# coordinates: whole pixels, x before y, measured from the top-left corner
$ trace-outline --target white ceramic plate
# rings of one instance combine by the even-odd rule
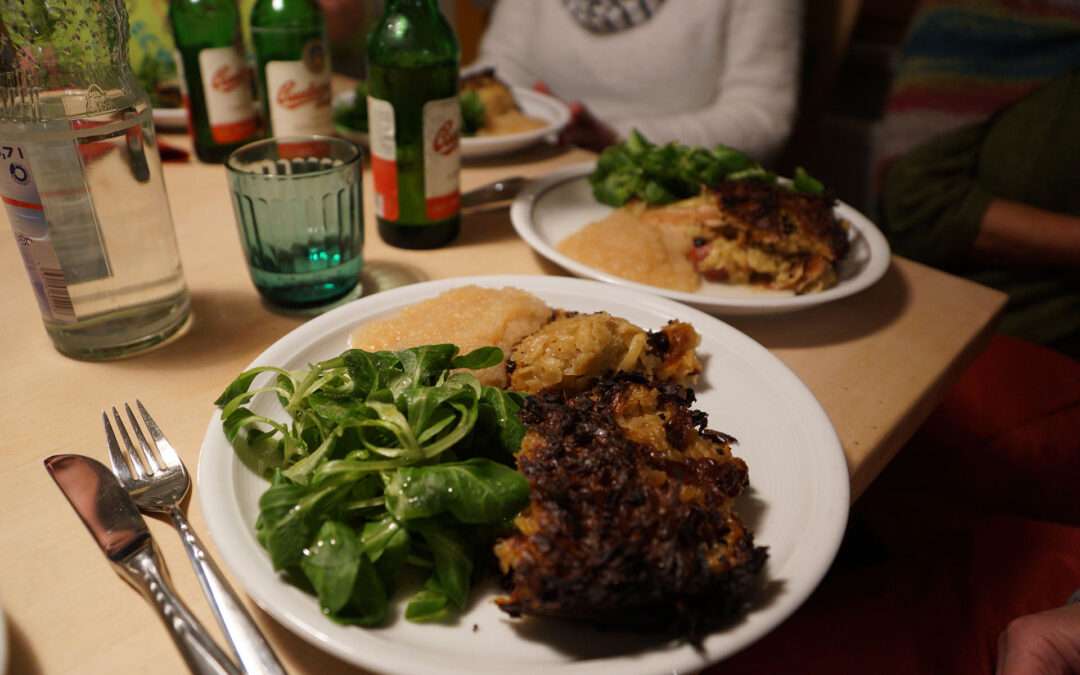
[[[152,113],[152,118],[155,125],[160,128],[172,131],[173,130],[184,131],[187,127],[187,114],[185,108],[153,108]]]
[[[781,313],[807,308],[855,294],[876,283],[889,268],[890,248],[884,237],[871,221],[848,205],[839,201],[834,212],[853,226],[848,233],[852,244],[849,254],[840,264],[837,285],[825,291],[798,295],[791,292],[764,290],[745,286],[703,281],[699,290],[691,293],[637,283],[611,274],[572,259],[555,249],[559,242],[588,224],[605,217],[612,209],[594,199],[587,177],[596,165],[592,162],[570,167],[531,183],[520,193],[511,206],[511,220],[516,231],[538,253],[576,275],[664,296],[690,304],[710,312],[733,315]]]
[[[650,641],[637,634],[602,632],[575,623],[511,619],[493,604],[494,589],[479,590],[471,607],[453,624],[412,624],[399,617],[404,602],[396,602],[394,621],[382,629],[339,626],[321,614],[316,599],[279,579],[254,534],[258,500],[268,484],[241,464],[225,439],[218,415],[214,415],[202,446],[198,470],[198,491],[203,512],[223,562],[259,605],[287,627],[315,645],[351,663],[381,672],[421,675],[455,673],[483,674],[542,673],[585,675],[646,675],[694,672],[754,642],[789,616],[815,588],[833,559],[846,523],[850,483],[840,443],[824,411],[799,379],[765,348],[719,320],[671,300],[595,282],[562,277],[493,276],[443,280],[402,287],[350,303],[304,324],[275,343],[251,364],[298,369],[346,350],[350,331],[357,325],[463,284],[526,289],[555,307],[581,311],[605,310],[651,330],[674,318],[692,323],[703,337],[700,348],[705,368],[696,406],[710,414],[710,427],[732,434],[741,441],[734,450],[749,463],[751,488],[738,509],[756,534],[756,543],[769,547],[766,596],[733,627],[708,635],[700,652],[685,644]],[[257,409],[274,415],[273,402],[263,400]]]
[[[525,132],[495,136],[473,137],[463,137],[461,141],[462,157],[466,159],[486,157],[504,154],[530,146],[549,135],[558,133],[570,120],[570,109],[560,100],[526,88],[512,87],[512,93],[524,113],[548,122],[545,126]],[[335,124],[335,130],[339,135],[352,141],[367,144],[368,140],[367,134],[350,128]],[[335,109],[352,105],[355,100],[355,90],[348,90],[335,95],[333,105]]]

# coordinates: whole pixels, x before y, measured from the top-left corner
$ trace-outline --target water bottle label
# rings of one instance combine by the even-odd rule
[[[396,156],[396,131],[393,105],[388,101],[368,96],[369,138],[374,196],[376,216],[394,222],[399,218],[398,182]]]
[[[441,220],[454,216],[460,209],[459,185],[461,112],[458,97],[427,101],[423,109],[424,168],[426,215],[429,220]]]
[[[43,205],[31,172],[31,167],[22,147],[17,145],[0,146],[0,198],[3,202],[18,246],[42,314],[45,318],[66,323],[75,321],[76,317],[62,266],[51,241]]]
[[[332,133],[331,88],[331,76],[330,65],[321,40],[312,40],[304,47],[302,61],[271,61],[266,64],[265,69],[272,135],[279,136]]]
[[[257,131],[255,113],[251,93],[251,74],[247,64],[236,46],[203,49],[199,53],[199,62],[208,119],[214,141],[220,144],[236,143],[251,138]]]

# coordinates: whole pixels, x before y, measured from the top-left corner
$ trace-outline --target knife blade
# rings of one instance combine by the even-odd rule
[[[526,178],[519,176],[514,176],[487,184],[468,191],[461,195],[460,204],[462,208],[470,208],[487,204],[511,200],[517,195],[527,182]]]
[[[114,569],[153,605],[191,671],[200,675],[239,675],[239,671],[177,596],[166,574],[146,523],[132,499],[109,469],[95,459],[79,455],[66,454],[50,456],[44,462],[46,468]]]

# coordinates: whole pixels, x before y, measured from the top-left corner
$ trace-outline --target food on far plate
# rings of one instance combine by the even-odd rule
[[[683,228],[665,228],[646,223],[641,218],[641,204],[614,210],[609,216],[585,227],[558,243],[558,250],[575,260],[622,278],[645,284],[689,292],[695,291],[700,285],[700,277],[688,255],[692,245]]]
[[[645,211],[641,216],[642,222],[660,229],[681,231],[692,246],[688,255],[701,275],[711,281],[758,285],[773,289],[802,293],[826,290],[837,283],[837,265],[847,253],[849,244],[846,230],[834,215],[831,201],[819,195],[796,192],[774,183],[756,180],[723,180],[713,188],[704,190],[699,197]]]
[[[552,319],[552,309],[532,294],[514,288],[494,289],[472,286],[464,286],[444,293],[434,298],[407,307],[391,316],[364,323],[353,332],[350,339],[351,346],[369,351],[398,350],[421,345],[448,342],[458,345],[465,352],[485,346],[496,346],[507,356],[517,343]],[[482,383],[505,388],[507,382],[504,361],[475,373]]]
[[[548,121],[527,115],[519,107],[510,88],[495,77],[493,70],[487,69],[462,79],[459,100],[462,116],[462,135],[466,137],[507,135],[529,131],[547,126]],[[337,107],[334,112],[334,123],[351,130],[368,133],[367,104],[367,87],[365,82],[359,82],[356,87],[352,104]]]
[[[218,399],[225,433],[241,460],[273,482],[261,499],[256,533],[276,569],[311,588],[326,615],[341,623],[376,627],[387,620],[395,589],[405,568],[427,579],[407,602],[404,615],[409,621],[442,621],[465,609],[476,573],[498,562],[509,593],[496,601],[509,614],[551,616],[674,632],[696,640],[716,622],[745,609],[767,556],[733,511],[733,501],[748,485],[747,466],[731,454],[732,437],[707,429],[707,414],[693,409],[693,385],[703,368],[696,352],[700,337],[691,325],[676,320],[650,331],[606,312],[580,313],[552,307],[525,291],[464,286],[365,323],[351,335],[353,349],[295,372],[265,366],[242,373]],[[286,423],[261,414],[251,401],[261,396],[277,400],[290,418]]]
[[[336,107],[333,111],[332,115],[335,124],[357,132],[365,133],[369,132],[368,119],[367,96],[367,83],[361,80],[356,86],[351,104]]]
[[[509,593],[497,602],[509,615],[539,615],[683,632],[693,639],[711,624],[744,609],[767,557],[733,510],[734,499],[748,486],[747,464],[731,455],[731,437],[706,429],[706,414],[691,409],[694,393],[676,384],[658,385],[631,374],[602,379],[580,394],[552,391],[526,399],[521,416],[528,429],[516,462],[530,483],[530,504],[515,521],[518,532],[495,546],[500,565],[509,580]]]
[[[461,79],[461,86],[466,135],[471,135],[470,130],[477,136],[493,136],[525,132],[546,126],[546,121],[526,115],[519,107],[510,88],[496,77],[493,69],[487,69]],[[464,102],[474,93],[479,103],[480,115],[470,114],[469,105]],[[471,110],[478,110],[473,102]],[[477,121],[470,124],[470,116]]]
[[[823,186],[799,167],[792,182],[779,182],[777,177],[738,151],[722,146],[713,149],[693,148],[673,143],[657,147],[635,131],[625,142],[605,150],[589,180],[598,201],[617,207],[610,215],[583,228],[558,244],[559,251],[592,267],[634,281],[681,291],[697,291],[702,279],[800,293],[822,291],[838,283],[837,267],[849,251],[847,224],[834,214],[834,200],[825,194]]]
[[[183,107],[182,93],[174,67],[170,67],[171,61],[165,62],[153,57],[144,57],[137,70],[136,76],[146,91],[152,105],[156,109],[174,109]]]

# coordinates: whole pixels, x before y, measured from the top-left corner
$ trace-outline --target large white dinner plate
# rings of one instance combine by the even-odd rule
[[[651,675],[693,672],[750,644],[788,617],[814,589],[832,561],[846,523],[850,481],[840,443],[824,411],[802,382],[766,349],[733,328],[695,309],[652,295],[574,278],[530,276],[493,276],[443,280],[402,287],[347,304],[301,326],[275,343],[251,364],[298,369],[346,350],[350,332],[358,325],[469,282],[486,287],[516,287],[530,291],[554,307],[580,311],[604,310],[652,330],[675,318],[692,323],[701,335],[700,352],[705,368],[696,406],[710,414],[710,427],[730,433],[740,440],[735,452],[749,463],[751,488],[738,508],[761,544],[770,548],[761,600],[735,626],[709,634],[700,651],[685,643],[652,641],[637,634],[599,631],[580,624],[510,618],[494,605],[492,583],[485,584],[465,614],[451,624],[413,624],[402,619],[400,598],[391,625],[377,629],[339,626],[321,614],[316,599],[279,579],[254,534],[258,498],[268,485],[236,459],[215,413],[202,446],[198,470],[198,492],[209,530],[224,563],[259,606],[301,637],[345,660],[376,671],[420,675],[450,673],[518,674],[535,672],[582,675]],[[271,401],[261,401],[260,411],[274,415]]]
[[[464,159],[487,157],[504,154],[533,145],[549,135],[558,133],[570,121],[570,112],[565,103],[553,97],[526,88],[512,87],[512,92],[519,106],[525,114],[546,121],[545,125],[536,129],[519,133],[490,136],[461,137],[461,154]],[[352,141],[367,144],[367,134],[336,123],[334,128],[338,134]],[[334,109],[353,105],[355,101],[355,89],[339,93],[334,99]]]
[[[591,162],[566,168],[529,184],[517,197],[511,207],[511,220],[516,231],[539,254],[576,275],[660,295],[687,303],[711,312],[731,315],[782,313],[807,308],[853,295],[876,283],[889,268],[890,248],[885,238],[872,222],[855,209],[839,201],[835,208],[836,215],[850,223],[849,235],[851,250],[838,267],[839,282],[828,290],[800,295],[791,292],[766,290],[740,285],[704,281],[696,292],[685,292],[637,283],[574,260],[557,250],[558,243],[587,225],[608,215],[612,208],[595,200],[587,179],[596,164]]]

